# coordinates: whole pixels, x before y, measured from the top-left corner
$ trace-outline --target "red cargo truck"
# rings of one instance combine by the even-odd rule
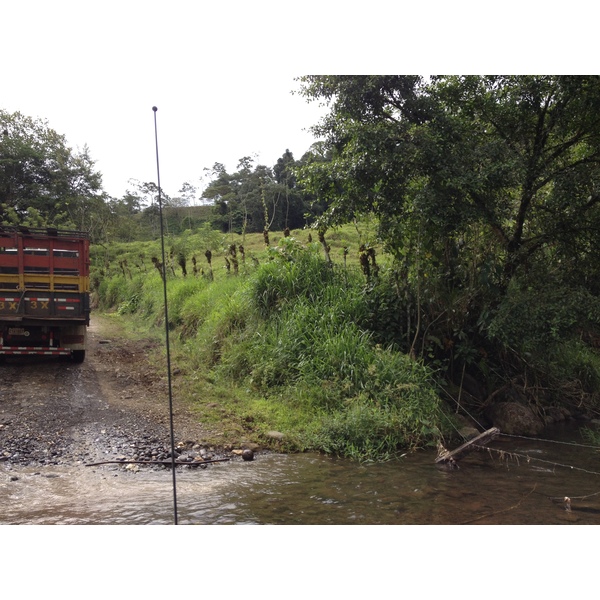
[[[70,356],[74,362],[82,362],[85,357],[86,335],[90,314],[89,289],[89,236],[81,231],[4,226],[0,224],[0,359],[7,355],[33,355]]]

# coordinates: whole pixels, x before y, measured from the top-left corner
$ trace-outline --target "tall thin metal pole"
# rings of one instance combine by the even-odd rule
[[[158,195],[160,225],[162,260],[162,274],[163,284],[164,306],[165,329],[166,335],[166,347],[168,379],[169,409],[171,449],[171,464],[173,488],[174,518],[174,525],[178,524],[177,498],[176,487],[175,443],[174,439],[173,406],[170,351],[169,334],[168,303],[167,298],[166,269],[163,217],[162,208],[162,196],[160,178],[157,126],[157,121],[156,117],[157,107],[153,105],[154,118],[155,140],[157,173]]]

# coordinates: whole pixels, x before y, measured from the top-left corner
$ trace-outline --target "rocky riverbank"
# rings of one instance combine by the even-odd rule
[[[53,358],[7,358],[0,367],[0,461],[8,465],[58,465],[71,463],[84,465],[104,461],[147,461],[150,468],[166,468],[152,463],[171,460],[171,446],[166,383],[147,362],[146,357],[153,344],[149,341],[111,340],[96,322],[90,328],[86,360],[81,365]],[[175,454],[177,462],[199,464],[204,461],[227,458],[241,460],[242,450],[261,451],[257,444],[240,444],[228,439],[218,446],[205,442],[214,432],[206,431],[191,410],[178,406],[174,412]]]

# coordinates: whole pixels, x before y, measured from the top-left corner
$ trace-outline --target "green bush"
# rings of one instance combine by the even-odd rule
[[[128,283],[125,276],[117,275],[110,278],[106,278],[101,281],[98,291],[101,305],[103,308],[108,309],[117,306],[128,299]]]
[[[488,328],[488,333],[490,337],[523,354],[543,357],[550,346],[577,337],[582,330],[600,330],[600,300],[582,288],[564,287],[549,280],[543,283],[531,282],[527,285],[516,280],[510,287]]]
[[[210,282],[204,279],[198,279],[189,289],[193,289],[193,293],[186,293],[182,298],[181,307],[179,311],[179,319],[181,323],[183,336],[195,336],[205,322],[211,317],[213,321],[219,319],[218,315],[223,314],[225,308],[231,304],[231,297],[237,294],[243,285],[242,280],[234,278],[226,278],[217,282]]]
[[[303,438],[303,446],[362,460],[390,457],[403,448],[421,445],[438,438],[440,434],[441,408],[432,371],[421,363],[411,360],[408,356],[374,344],[369,333],[362,330],[348,318],[346,295],[329,293],[325,289],[317,302],[301,297],[284,302],[276,317],[272,317],[247,345],[253,359],[245,363],[243,375],[249,375],[254,386],[264,393],[280,388],[293,390],[303,398],[304,409],[323,416],[319,421],[306,416],[307,428]]]
[[[600,353],[579,340],[569,340],[564,342],[555,344],[548,349],[544,365],[546,370],[556,382],[565,381],[577,383],[582,392],[594,398],[600,404]]]
[[[391,406],[383,407],[374,403],[364,396],[358,396],[345,409],[336,411],[324,417],[320,424],[314,424],[307,434],[307,442],[330,454],[362,461],[388,460],[397,456],[400,451],[421,445],[427,440],[439,435],[437,424],[440,415],[430,407],[423,413],[413,413]]]
[[[314,247],[304,248],[292,238],[283,238],[281,248],[272,249],[270,255],[271,261],[261,266],[252,279],[251,288],[254,304],[264,319],[280,310],[283,304],[297,298],[303,297],[312,301],[319,299],[327,285],[334,280],[334,273],[332,267],[321,258]]]
[[[186,310],[189,300],[201,294],[203,290],[207,287],[207,281],[201,278],[186,277],[172,280],[168,282],[168,308],[170,325],[175,326],[181,326],[185,325],[189,314]]]
[[[235,348],[247,334],[247,330],[252,327],[247,296],[236,277],[208,284],[198,293],[188,298],[181,311],[183,324],[181,330],[183,339],[189,352],[193,353],[193,362],[197,365],[205,364],[211,367],[221,365],[221,370],[224,374],[231,362],[226,360],[230,352],[240,353]],[[240,377],[236,369],[232,376]],[[227,365],[222,365],[224,360]]]

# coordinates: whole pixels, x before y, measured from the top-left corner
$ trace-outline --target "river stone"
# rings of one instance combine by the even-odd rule
[[[276,431],[269,431],[265,433],[266,437],[280,441],[284,439],[285,435],[283,433]]]
[[[546,416],[544,417],[546,424],[550,425],[551,424],[562,422],[570,418],[571,415],[567,408],[560,407],[547,407],[544,411]]]
[[[475,437],[480,434],[480,431],[473,427],[469,426],[464,426],[466,427],[461,428],[458,432],[462,439],[463,439],[467,441]]]
[[[503,402],[493,405],[487,414],[494,426],[503,433],[511,435],[539,435],[544,428],[544,423],[529,407],[517,402]]]

